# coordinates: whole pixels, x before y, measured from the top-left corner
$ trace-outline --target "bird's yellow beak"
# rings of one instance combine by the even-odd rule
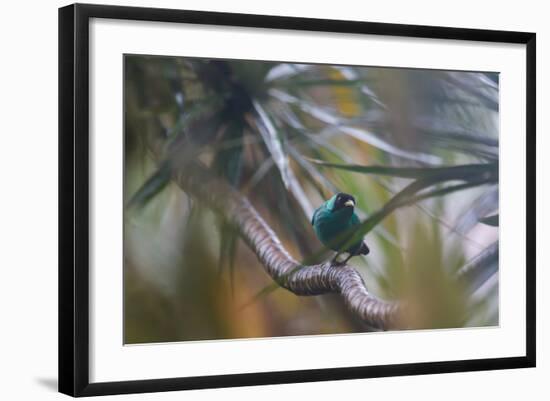
[[[346,201],[344,205],[347,206],[349,206],[354,207],[355,205],[354,201],[350,199]]]

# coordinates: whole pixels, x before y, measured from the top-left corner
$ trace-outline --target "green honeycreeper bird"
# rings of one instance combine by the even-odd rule
[[[346,249],[341,249],[349,240],[353,232],[353,227],[360,224],[358,216],[354,213],[355,201],[354,197],[345,193],[337,193],[332,197],[321,205],[313,214],[311,222],[317,237],[327,247],[338,252],[346,252],[350,255],[341,263],[344,264],[352,257],[358,255],[367,255],[370,251],[366,243],[362,240],[350,246]],[[337,254],[332,261],[336,261]]]

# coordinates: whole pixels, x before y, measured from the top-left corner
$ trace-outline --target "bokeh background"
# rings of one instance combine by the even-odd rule
[[[195,159],[247,196],[296,259],[309,261],[331,257],[315,237],[310,222],[314,209],[337,191],[355,195],[358,213],[362,220],[385,207],[393,197],[417,179],[428,180],[435,167],[451,172],[415,193],[402,193],[410,202],[391,213],[365,235],[372,252],[366,257],[353,257],[350,262],[361,273],[369,290],[382,299],[407,301],[413,312],[406,326],[425,329],[498,325],[498,73],[341,66],[125,55],[125,93],[124,343],[138,343],[348,333],[374,331],[349,313],[337,295],[299,297],[275,285],[256,258],[225,221],[201,205],[201,201],[186,194],[170,180],[170,164],[151,149],[151,137],[162,133],[166,159]],[[463,267],[474,261],[475,272],[463,275]]]

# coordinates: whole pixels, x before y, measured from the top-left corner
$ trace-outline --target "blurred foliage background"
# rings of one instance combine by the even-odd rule
[[[161,129],[166,139],[164,152],[173,160],[196,159],[249,198],[295,259],[310,261],[330,257],[315,237],[310,222],[314,209],[336,192],[352,193],[357,201],[356,211],[362,220],[387,209],[381,220],[364,227],[371,254],[350,259],[363,277],[369,290],[383,299],[407,301],[412,307],[407,320],[410,327],[428,328],[498,325],[498,257],[484,258],[498,242],[498,74],[491,73],[303,64],[125,55],[125,94],[124,343],[138,343],[363,332],[373,330],[350,314],[336,294],[302,298],[276,286],[232,228],[170,181],[170,162],[154,159],[147,143],[153,129]],[[462,265],[478,259],[476,280],[457,280]],[[396,194],[401,201],[398,209],[387,210]]]

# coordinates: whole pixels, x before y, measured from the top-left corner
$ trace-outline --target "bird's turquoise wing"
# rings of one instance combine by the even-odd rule
[[[351,226],[359,225],[361,223],[359,218],[354,212],[351,218]]]
[[[352,254],[357,254],[361,252],[363,245],[363,240],[360,241],[352,245],[347,251],[348,252]],[[355,226],[360,225],[361,222],[358,216],[354,213],[353,214],[350,220],[349,227],[350,229]],[[366,243],[365,246],[366,248]]]
[[[322,206],[318,208],[314,211],[314,212],[311,219],[311,223],[314,227],[315,223],[315,219],[317,214],[320,210],[322,207]]]

